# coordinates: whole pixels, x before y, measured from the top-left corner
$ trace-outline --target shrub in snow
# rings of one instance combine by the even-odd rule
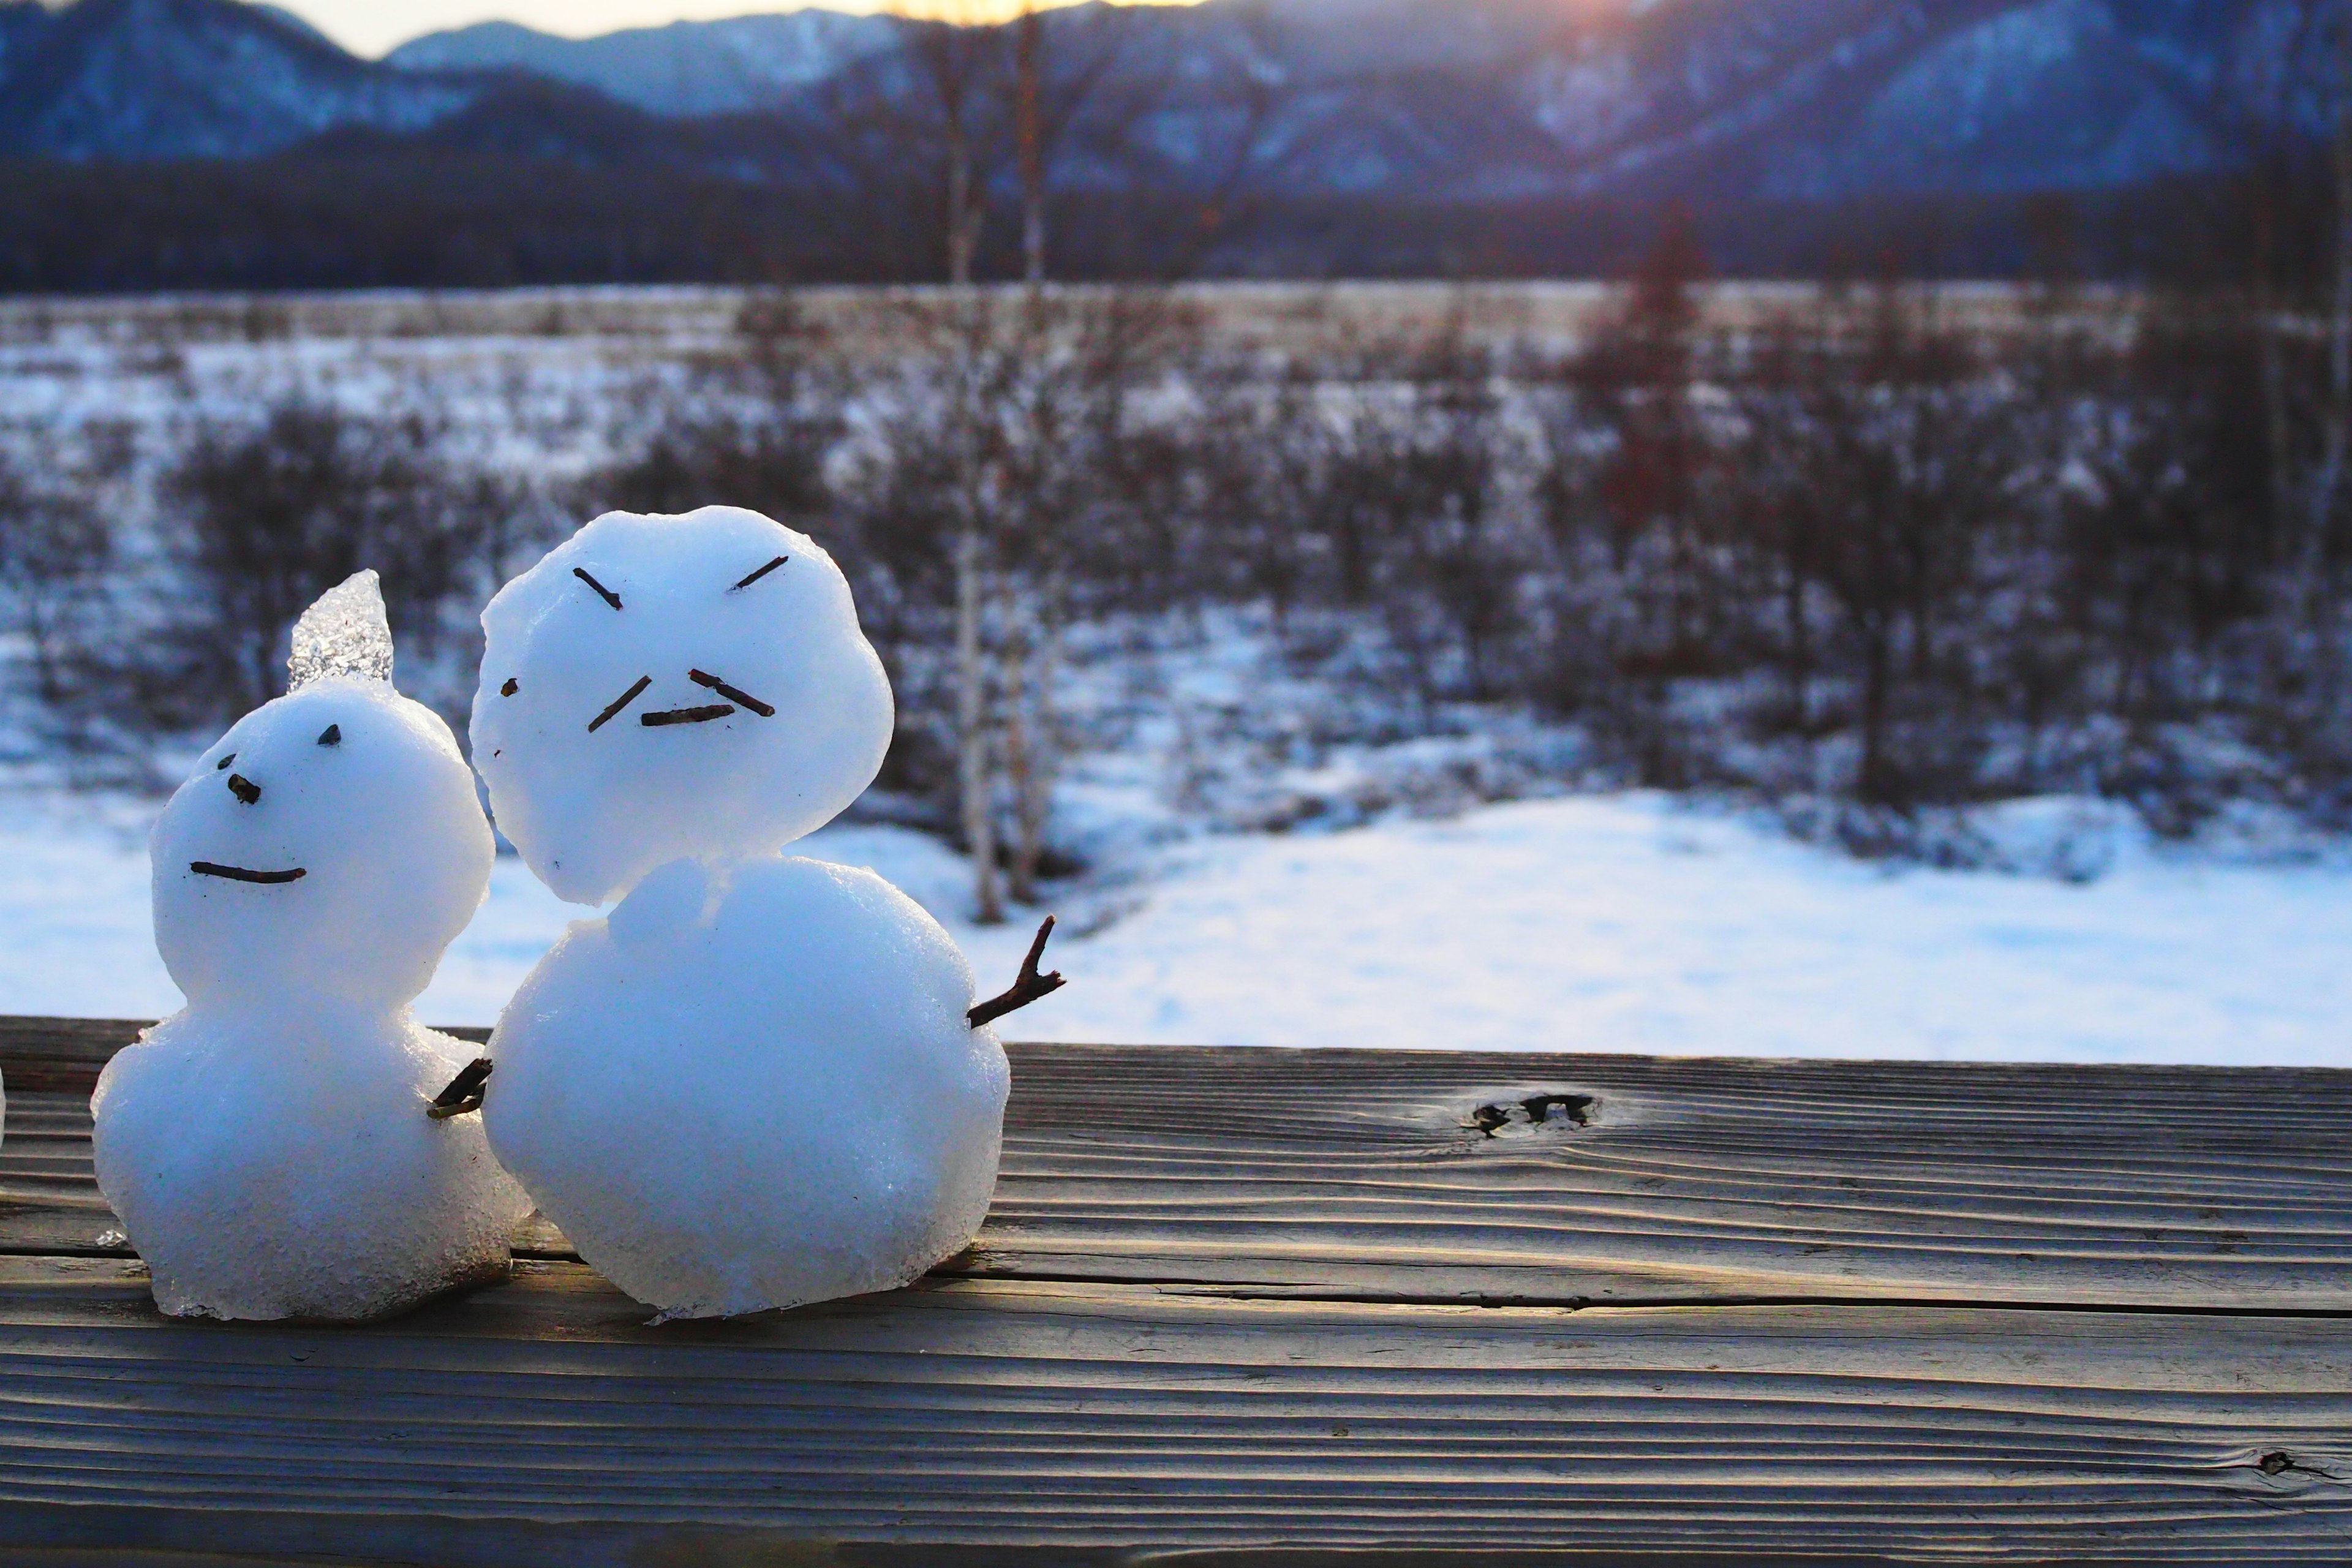
[[[594,1268],[667,1317],[736,1314],[900,1286],[969,1242],[992,1192],[1010,1070],[992,1031],[967,1023],[973,977],[950,937],[923,910],[874,875],[781,856],[782,847],[828,821],[872,782],[892,733],[893,698],[837,567],[812,541],[751,511],[713,507],[678,518],[611,514],[593,521],[501,591],[485,614],[486,650],[471,737],[499,823],[542,880],[576,902],[620,901],[606,920],[576,923],[527,980],[499,1023],[485,1120],[493,1148]]]
[[[247,1319],[366,1320],[402,1310],[445,1289],[504,1274],[511,1229],[530,1205],[491,1156],[478,1124],[427,1118],[427,1102],[475,1053],[471,1047],[418,1026],[410,1005],[485,896],[494,847],[464,761],[446,723],[391,687],[391,646],[372,571],[325,595],[295,630],[292,691],[247,715],[208,750],[159,818],[151,844],[157,947],[189,1005],[111,1060],[92,1096],[98,1182],[152,1272],[156,1302],[168,1313]]]

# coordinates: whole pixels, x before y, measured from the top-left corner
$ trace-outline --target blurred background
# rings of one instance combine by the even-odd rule
[[[807,851],[881,868],[950,922],[984,973],[1008,972],[1048,909],[1073,982],[1024,1031],[1112,1040],[2352,1064],[2352,3],[2337,0],[1278,0],[730,14],[751,1],[0,1],[0,1012],[142,1016],[177,1006],[147,931],[143,826],[202,745],[282,686],[288,626],[310,599],[362,565],[383,573],[406,689],[463,726],[488,595],[598,510],[747,504],[812,534],[843,563],[900,695],[899,737],[877,789]],[[570,918],[510,858],[424,1006],[437,1022],[485,1023]]]

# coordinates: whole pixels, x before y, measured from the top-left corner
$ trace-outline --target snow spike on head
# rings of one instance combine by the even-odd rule
[[[324,594],[302,614],[292,630],[289,690],[294,690],[322,679],[346,677],[391,682],[395,655],[377,572],[366,568]]]

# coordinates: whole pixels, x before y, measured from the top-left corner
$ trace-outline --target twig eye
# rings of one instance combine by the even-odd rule
[[[509,677],[503,684],[500,689],[500,695],[504,697],[511,697],[519,691],[519,683],[517,679]]]
[[[331,723],[326,730],[320,734],[316,743],[321,746],[337,746],[341,744],[342,738],[339,723]]]
[[[589,586],[608,603],[611,607],[617,611],[624,607],[622,599],[614,593],[583,568],[574,568],[572,574]]]
[[[215,765],[215,771],[224,771],[230,767],[236,761],[236,753],[229,753],[219,760]]]

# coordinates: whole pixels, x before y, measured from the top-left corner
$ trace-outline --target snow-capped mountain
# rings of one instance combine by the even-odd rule
[[[2231,164],[2263,116],[2288,109],[2311,64],[2313,0],[1616,0],[1567,10],[1509,0],[1345,0],[1338,12],[1309,0],[1286,0],[1276,58],[1295,87],[1283,139],[1327,169],[1341,146],[1351,184],[1476,193],[1828,199],[1889,194],[1996,194],[2114,186]],[[1234,10],[1234,0],[1212,0],[1201,16]],[[1349,13],[1376,13],[1355,36]],[[1480,26],[1448,27],[1471,12]]]
[[[508,22],[489,22],[416,38],[386,55],[386,63],[411,71],[513,69],[594,89],[613,98],[656,113],[680,117],[727,113],[777,107],[794,90],[822,80],[851,62],[894,47],[900,36],[899,26],[888,16],[807,10],[625,30],[580,41],[554,36]]]
[[[311,30],[270,8],[222,0],[82,0],[54,12],[34,0],[0,3],[0,153],[79,161],[248,157],[274,153],[323,132],[357,124],[396,132],[419,130],[470,103],[480,89],[464,81],[405,75],[354,58]]]
[[[2309,93],[2315,19],[2329,0],[1209,0],[1196,5],[1049,12],[1050,37],[1076,54],[1117,31],[1120,39],[1090,131],[1071,143],[1143,158],[1159,182],[1216,178],[1250,115],[1255,185],[1268,194],[1452,201],[1579,196],[1837,200],[1885,195],[1994,194],[2107,187],[2225,167],[2241,159],[2268,116],[2323,126],[2333,115]],[[76,160],[253,157],[326,134],[383,150],[419,136],[446,153],[481,135],[485,151],[603,163],[614,155],[771,179],[772,138],[723,121],[767,114],[814,135],[845,79],[879,95],[916,91],[901,22],[814,10],[645,29],[575,42],[499,22],[422,37],[379,63],[358,59],[268,7],[226,0],[80,0],[54,11],[33,0],[0,0],[0,152]],[[1122,178],[1111,163],[1074,154],[1061,177],[1084,183]]]

